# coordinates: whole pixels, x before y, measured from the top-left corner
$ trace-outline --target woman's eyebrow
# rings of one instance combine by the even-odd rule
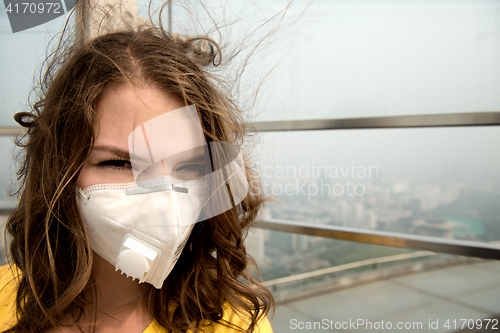
[[[130,160],[130,157],[129,152],[122,149],[120,149],[116,147],[104,145],[95,145],[93,148],[93,150],[97,150],[99,151],[111,153],[121,158],[125,159]]]

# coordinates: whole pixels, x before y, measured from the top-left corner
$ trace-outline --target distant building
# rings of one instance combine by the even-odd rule
[[[338,219],[342,226],[350,226],[351,217],[350,204],[343,200],[338,203],[337,208],[338,206]]]
[[[298,252],[307,251],[309,248],[309,236],[305,235],[292,234],[291,241],[291,246],[293,251],[300,251]]]
[[[371,229],[377,229],[377,216],[376,212],[372,210],[368,210],[365,214],[365,224],[366,228]]]
[[[3,233],[4,235],[5,224],[8,216],[6,215],[0,215],[0,235],[1,233],[0,240],[0,265],[2,265],[6,263],[6,255],[4,251],[5,247]]]
[[[354,203],[351,208],[351,215],[352,217],[351,222],[351,226],[354,227],[361,228],[365,228],[365,212],[364,207],[362,204],[358,203]]]
[[[249,232],[247,237],[245,241],[245,244],[247,248],[248,253],[255,259],[258,264],[263,263],[265,259],[265,239],[267,230],[252,228]]]
[[[269,233],[269,243],[272,247],[277,249],[288,253],[292,251],[292,235],[294,234],[274,231]]]
[[[384,230],[393,230],[395,224],[401,220],[409,217],[412,215],[412,211],[408,209],[398,208],[375,208],[374,210],[376,214],[377,218],[377,228]]]

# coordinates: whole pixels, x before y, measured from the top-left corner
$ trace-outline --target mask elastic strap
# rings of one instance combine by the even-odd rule
[[[87,204],[90,198],[86,195],[85,194],[81,188],[77,187],[77,191],[84,203],[85,204]]]

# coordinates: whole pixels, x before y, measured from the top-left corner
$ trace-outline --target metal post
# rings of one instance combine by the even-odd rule
[[[168,31],[171,35],[172,31],[172,0],[169,0],[168,3]]]
[[[77,26],[80,31],[76,32],[85,39],[97,37],[99,35],[132,27],[136,27],[140,20],[138,15],[137,0],[83,0],[81,6],[78,7],[80,17],[82,22]]]

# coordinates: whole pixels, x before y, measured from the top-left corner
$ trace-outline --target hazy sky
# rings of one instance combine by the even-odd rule
[[[500,111],[500,2],[493,0],[436,0],[432,1],[412,0],[390,1],[334,0],[330,1],[316,1],[298,21],[296,16],[303,10],[305,1],[298,1],[291,7],[279,32],[268,36],[263,48],[257,49],[246,73],[241,92],[256,90],[255,86],[273,66],[277,65],[263,85],[255,113],[264,120],[323,118],[402,114],[489,111]],[[22,33],[11,34],[4,8],[0,6],[0,71],[2,75],[0,83],[0,123],[13,124],[10,114],[21,109],[25,101],[35,67],[44,58],[44,47],[50,36],[64,23],[64,17]],[[286,2],[245,0],[237,2],[210,1],[209,9],[217,22],[222,22],[222,34],[233,41],[243,39],[248,49],[265,35],[267,27],[273,27],[276,22],[260,28],[264,17],[268,17],[282,8]],[[196,13],[195,19],[186,19],[186,13],[174,5],[175,31],[195,30],[199,33],[202,28],[195,23],[197,19],[205,30],[211,27],[203,10],[192,4],[188,7]]]
[[[279,119],[347,117],[402,114],[473,112],[478,111],[500,111],[500,21],[500,1],[398,1],[339,1],[323,2],[324,14],[318,21],[300,34],[281,72],[276,74],[273,81],[270,106],[282,99],[281,103],[270,112],[260,115],[265,119]]]
[[[289,165],[300,166],[310,165],[332,167],[367,166],[376,166],[380,172],[380,177],[389,177],[393,180],[406,180],[415,179],[433,182],[438,180],[466,182],[470,184],[479,180],[482,186],[490,181],[500,185],[500,160],[498,150],[500,139],[500,127],[429,128],[423,129],[380,129],[358,130],[284,132],[259,134],[254,140],[254,154],[261,166],[285,167]]]

